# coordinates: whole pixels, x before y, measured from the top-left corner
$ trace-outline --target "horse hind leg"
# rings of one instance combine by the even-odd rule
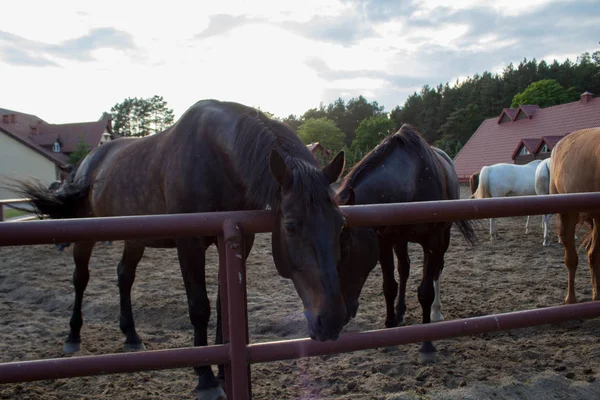
[[[124,347],[128,350],[145,350],[145,346],[136,331],[133,316],[131,298],[131,291],[135,278],[136,268],[143,256],[145,247],[131,242],[126,242],[121,260],[117,268],[118,283],[120,298],[120,329],[126,337]]]
[[[95,242],[75,242],[73,250],[73,257],[75,264],[73,275],[73,281],[75,293],[75,297],[72,314],[70,321],[70,332],[64,344],[63,351],[66,353],[75,353],[80,351],[81,343],[81,338],[80,334],[83,323],[82,312],[82,302],[85,290],[89,281],[89,263]]]
[[[529,229],[529,225],[530,217],[528,214],[526,221],[525,228],[525,233],[526,235],[530,233]]]
[[[394,272],[393,246],[391,242],[387,240],[382,240],[380,243],[380,264],[382,272],[383,282],[383,289],[386,306],[386,315],[385,324],[386,328],[389,328],[398,326],[398,320],[395,312],[394,311],[394,302],[398,292],[398,283],[395,281]]]
[[[571,304],[576,303],[575,286],[575,277],[577,268],[578,260],[577,250],[575,244],[574,236],[577,219],[577,213],[571,213],[569,214],[559,214],[559,236],[564,248],[564,263],[568,271],[568,282],[567,295],[565,300],[566,304]]]
[[[593,226],[591,234],[592,236],[590,245],[588,248],[588,261],[592,286],[592,300],[596,301],[600,300],[600,216],[595,216],[593,220]]]
[[[437,279],[433,281],[434,287],[435,297],[432,306],[431,314],[430,319],[431,317],[431,322],[440,322],[445,320],[441,312],[440,282],[441,276],[441,272]]]
[[[543,214],[543,227],[544,233],[543,246],[545,247],[549,247],[551,243],[550,242],[550,235],[549,230],[548,228],[550,215],[549,214],[545,214],[544,216]]]

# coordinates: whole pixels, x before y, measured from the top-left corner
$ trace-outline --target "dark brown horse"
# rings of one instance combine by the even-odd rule
[[[143,138],[121,138],[94,149],[79,166],[71,179],[55,193],[38,184],[21,183],[20,194],[31,198],[38,212],[56,218],[100,217],[176,213],[190,213],[271,208],[276,214],[272,243],[274,262],[280,275],[292,280],[303,304],[311,338],[322,341],[337,339],[343,326],[346,313],[337,272],[340,250],[339,237],[345,221],[334,199],[335,194],[329,185],[338,179],[344,167],[344,155],[342,151],[321,171],[313,155],[289,127],[251,108],[236,103],[204,100],[192,105],[172,127],[161,133]],[[120,327],[126,338],[126,348],[143,349],[143,344],[134,326],[130,294],[138,264],[146,247],[176,248],[187,295],[195,346],[207,346],[207,327],[210,315],[210,306],[205,283],[205,252],[208,246],[217,243],[217,237],[193,237],[171,240],[145,240],[127,241],[118,268],[118,283],[120,295]],[[81,309],[83,296],[89,277],[88,266],[94,242],[76,242],[73,250],[75,265],[74,276],[75,300],[65,352],[77,352],[80,348],[80,331],[83,323]],[[223,392],[210,366],[195,367],[198,376],[198,398],[219,398]],[[246,258],[250,251],[255,235],[246,235]]]
[[[418,132],[408,125],[403,125],[398,132],[386,138],[354,167],[344,180],[338,192],[338,202],[345,205],[413,202],[458,199],[460,194],[459,182],[451,159],[442,151],[428,145]],[[450,244],[451,222],[436,223],[375,227],[378,239],[379,260],[383,275],[383,288],[386,304],[385,327],[393,327],[404,324],[406,284],[410,269],[410,262],[407,245],[410,241],[422,245],[424,257],[423,277],[418,290],[418,298],[422,308],[422,323],[444,319],[440,314],[439,279],[444,266],[444,255]],[[341,265],[351,265],[362,273],[354,279],[361,280],[356,284],[360,287],[378,260],[372,258],[365,260],[350,253],[351,257],[342,257]],[[471,244],[475,243],[475,233],[469,221],[461,221],[456,223],[464,238]],[[431,342],[424,342],[420,350],[421,359],[426,362],[433,359],[435,348]],[[394,277],[394,251],[398,259],[399,287]],[[355,314],[358,303],[350,305],[347,300],[350,315]],[[345,281],[344,273],[340,267],[340,280]],[[394,300],[399,293],[398,302],[394,311]],[[347,239],[342,235],[342,248]]]
[[[550,194],[561,194],[591,192],[600,192],[600,163],[598,157],[600,153],[600,128],[590,128],[576,131],[566,136],[559,141],[552,150],[550,168]],[[600,300],[600,212],[572,213],[558,214],[559,237],[564,249],[564,263],[568,271],[568,287],[565,301],[568,305],[577,302],[575,291],[575,278],[578,261],[577,249],[575,245],[575,232],[578,224],[585,223],[591,225],[591,230],[583,240],[581,245],[586,247],[592,286],[592,300],[596,301]]]

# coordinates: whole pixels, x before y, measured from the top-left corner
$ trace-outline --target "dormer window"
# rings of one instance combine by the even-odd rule
[[[60,153],[61,149],[60,143],[57,140],[53,145],[53,152],[58,153]]]
[[[519,155],[527,155],[531,154],[529,150],[524,146],[522,146],[518,154]]]
[[[539,153],[550,153],[550,151],[546,143],[544,143],[540,149]]]

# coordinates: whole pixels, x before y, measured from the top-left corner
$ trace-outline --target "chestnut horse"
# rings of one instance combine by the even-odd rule
[[[550,176],[550,194],[561,194],[591,192],[600,192],[600,164],[599,160],[600,148],[600,128],[595,127],[576,131],[562,138],[554,147],[551,155]],[[574,212],[558,214],[559,236],[564,248],[564,262],[568,272],[568,287],[565,302],[569,304],[576,303],[575,284],[575,278],[578,261],[577,250],[575,244],[575,232],[578,222],[588,222],[591,226],[591,230],[584,239],[582,243],[586,248],[591,277],[592,289],[592,297],[594,301],[600,300],[600,212]]]
[[[451,159],[441,150],[429,146],[416,130],[405,123],[398,132],[387,137],[352,169],[343,181],[337,194],[339,204],[352,205],[429,201],[459,199],[460,189],[458,178]],[[393,327],[404,324],[406,286],[410,268],[408,242],[420,243],[424,256],[423,277],[418,290],[418,298],[422,308],[422,323],[443,320],[440,310],[439,279],[444,266],[444,255],[449,246],[452,222],[418,224],[374,227],[378,237],[379,260],[383,275],[383,288],[386,304],[385,327]],[[361,264],[362,273],[357,279],[363,280],[375,266],[377,261],[362,259],[349,251],[350,259],[343,257],[340,266],[347,269],[349,264]],[[456,224],[468,243],[475,244],[476,235],[469,221],[460,221]],[[421,361],[432,361],[436,350],[431,342],[425,341],[420,349]],[[399,287],[394,277],[394,251],[398,259]],[[355,314],[358,304],[346,303],[351,312]],[[399,294],[395,311],[393,302]],[[345,246],[345,239],[343,234],[341,242]],[[365,240],[372,240],[364,233]]]
[[[344,168],[344,153],[340,152],[323,170],[308,149],[289,127],[256,110],[237,103],[203,100],[190,107],[172,127],[158,134],[141,138],[121,138],[97,147],[84,159],[71,179],[55,193],[37,183],[21,182],[18,189],[23,196],[31,198],[37,212],[55,218],[71,218],[270,209],[277,215],[272,237],[272,247],[275,266],[281,276],[291,279],[303,303],[310,337],[319,341],[336,340],[345,323],[346,311],[337,271],[340,254],[339,238],[345,220],[334,199],[335,194],[329,185],[338,179]],[[217,237],[192,237],[160,240],[151,239],[126,241],[122,258],[118,266],[118,284],[120,296],[120,324],[127,348],[143,349],[143,343],[135,329],[131,304],[131,291],[137,267],[146,247],[176,248],[187,295],[190,319],[194,329],[194,346],[207,346],[207,327],[210,315],[210,306],[205,283],[205,250],[212,244],[217,244]],[[83,295],[89,279],[89,264],[94,242],[76,242],[73,249],[75,268],[73,277],[75,296],[70,332],[64,346],[66,353],[80,350]],[[195,367],[198,377],[197,398],[216,399],[225,395],[210,366]],[[245,235],[245,258],[249,254],[255,235]],[[217,306],[217,322],[221,310]]]

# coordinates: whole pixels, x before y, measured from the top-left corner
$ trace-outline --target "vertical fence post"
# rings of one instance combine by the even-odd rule
[[[4,222],[4,204],[2,203],[0,203],[0,222]]]
[[[221,344],[225,344],[230,343],[229,328],[229,317],[227,281],[227,275],[225,241],[223,236],[218,236],[219,268],[218,276],[219,292],[217,300],[217,305],[220,309],[221,315],[220,313],[221,332],[217,331],[217,339],[220,332],[222,340],[221,339]],[[232,396],[232,386],[231,363],[223,364],[223,377],[225,381],[225,390],[227,394]]]
[[[228,314],[231,360],[232,395],[233,400],[250,400],[250,368],[247,357],[248,330],[245,286],[246,282],[245,275],[245,255],[243,237],[240,228],[234,220],[226,219],[223,225],[227,271],[227,301],[229,310]]]

